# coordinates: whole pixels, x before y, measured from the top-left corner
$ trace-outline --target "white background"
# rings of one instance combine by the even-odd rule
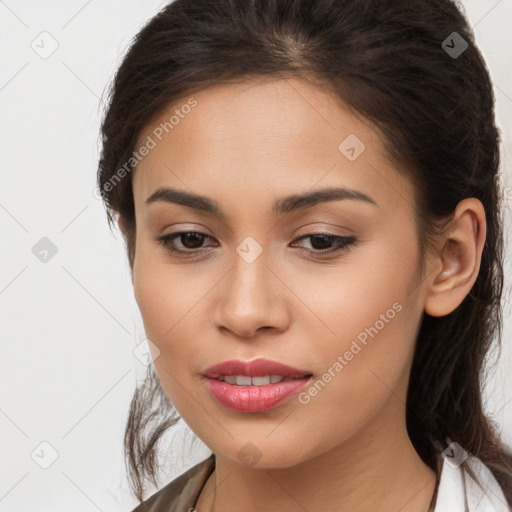
[[[119,234],[109,232],[103,205],[93,194],[99,147],[100,100],[131,38],[154,13],[168,2],[152,0],[86,0],[36,2],[0,0],[0,47],[2,51],[0,81],[0,179],[0,332],[1,348],[0,367],[1,393],[0,414],[0,511],[5,512],[32,511],[129,511],[137,504],[128,491],[122,456],[122,434],[132,392],[145,367],[132,352],[145,337],[133,294],[125,252]],[[512,140],[512,87],[510,29],[512,21],[512,0],[467,0],[463,2],[495,84],[498,123],[502,131],[504,182],[509,187]],[[486,387],[485,401],[506,442],[512,445],[512,378],[507,371],[512,361],[510,310],[507,302],[503,355]],[[189,443],[195,436],[186,428],[176,429],[168,470],[162,479],[162,485],[210,453],[200,441],[192,451]],[[46,30],[59,44],[57,51],[44,60],[30,46]],[[45,264],[32,253],[32,248],[42,237],[48,237],[59,251]],[[511,189],[507,189],[507,232],[510,232]],[[37,464],[51,461],[52,448],[59,456],[47,470]],[[510,274],[510,249],[507,255],[507,273]]]

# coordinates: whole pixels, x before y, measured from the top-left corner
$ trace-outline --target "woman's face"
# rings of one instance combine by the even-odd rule
[[[139,138],[140,160],[133,181],[137,233],[133,277],[134,291],[148,337],[152,342],[155,367],[165,391],[186,423],[215,453],[240,465],[247,457],[260,458],[259,467],[288,467],[323,453],[358,435],[382,435],[382,428],[404,424],[406,391],[417,331],[424,309],[424,284],[419,274],[420,256],[416,232],[412,186],[386,158],[381,137],[371,125],[339,105],[333,97],[295,78],[216,86],[175,103],[145,129]],[[249,361],[264,358],[312,373],[285,401],[263,401],[259,409],[247,404],[248,388],[232,395],[234,384],[219,384],[230,407],[213,396],[204,373],[211,366],[230,359]],[[215,213],[170,201],[178,196],[161,194],[159,199],[147,201],[160,187],[201,196],[218,207]],[[330,189],[351,189],[346,198],[332,193],[318,202],[297,198]],[[172,252],[157,240],[167,234],[200,231],[201,235],[167,238],[168,246],[184,253]]]

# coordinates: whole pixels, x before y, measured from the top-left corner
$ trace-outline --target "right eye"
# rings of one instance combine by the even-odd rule
[[[166,249],[172,253],[184,254],[187,253],[193,253],[204,250],[200,247],[205,238],[212,238],[208,235],[198,231],[178,231],[178,232],[167,234],[157,239]],[[175,239],[181,240],[182,247],[183,245],[186,250],[176,248],[175,243]],[[187,247],[188,245],[192,245],[192,247]]]

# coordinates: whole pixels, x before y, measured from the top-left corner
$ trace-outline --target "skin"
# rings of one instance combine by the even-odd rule
[[[406,432],[405,402],[416,337],[424,313],[442,317],[457,308],[477,278],[485,236],[485,216],[482,204],[472,197],[458,204],[452,223],[426,258],[425,273],[420,273],[421,256],[413,213],[415,204],[412,183],[386,157],[382,134],[363,118],[352,113],[336,98],[298,79],[278,78],[223,84],[193,94],[199,103],[140,162],[133,176],[137,231],[135,259],[132,271],[134,292],[152,348],[155,367],[166,393],[190,428],[217,455],[217,465],[201,494],[195,510],[224,512],[274,510],[301,511],[379,510],[383,512],[427,512],[434,490],[435,473],[421,461]],[[239,413],[223,407],[208,393],[201,373],[209,366],[228,359],[250,360],[264,357],[310,371],[317,380],[346,352],[360,333],[374,325],[396,302],[402,307],[356,355],[306,405],[295,398],[265,413]],[[270,208],[274,199],[331,186],[348,187],[369,195],[377,205],[351,199],[332,201],[275,218]],[[162,201],[145,204],[146,198],[163,185],[210,197],[221,206],[226,218]],[[357,243],[338,253],[315,255],[314,250],[337,247],[302,235],[321,232],[356,237]],[[189,230],[209,235],[196,241],[181,237],[174,240],[174,246],[186,251],[203,250],[194,256],[175,256],[156,240],[160,235]],[[337,147],[350,134],[356,134],[367,148],[354,162],[347,159]],[[164,109],[140,134],[140,143],[189,99],[185,97]],[[263,252],[250,264],[235,251],[248,235],[256,240]],[[240,460],[250,441],[261,456],[253,466]],[[121,216],[120,228],[127,229]]]

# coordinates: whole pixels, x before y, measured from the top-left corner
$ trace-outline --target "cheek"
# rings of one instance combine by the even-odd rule
[[[136,263],[134,266],[134,277],[133,281],[134,289],[134,295],[142,316],[147,336],[158,345],[164,334],[172,325],[172,314],[168,302],[170,299],[166,295],[162,295],[162,280],[158,278],[158,272],[150,266],[146,266],[140,258],[136,259]],[[159,346],[160,350],[163,348]]]
[[[388,342],[392,344],[407,337],[405,332],[400,336],[401,322],[407,323],[409,315],[407,304],[417,300],[413,291],[419,283],[416,279],[418,264],[418,254],[412,237],[391,237],[383,235],[379,239],[372,242],[366,241],[360,247],[346,254],[329,268],[323,265],[312,265],[307,272],[291,272],[284,267],[280,269],[280,273],[287,282],[293,283],[293,290],[309,308],[302,308],[306,314],[295,318],[299,323],[306,321],[310,328],[316,328],[316,336],[310,333],[311,339],[320,338],[346,343],[361,334],[360,339],[364,342],[366,330],[376,326],[378,331],[392,333],[396,327],[398,331]]]
[[[373,247],[360,252],[357,257],[347,257],[336,272],[322,280],[319,275],[303,275],[297,283],[302,291],[309,290],[307,301],[315,312],[304,326],[309,331],[305,338],[319,342],[311,345],[311,353],[322,376],[318,394],[311,402],[322,403],[327,407],[334,402],[342,409],[358,411],[362,417],[377,409],[389,395],[390,391],[402,386],[404,375],[413,357],[417,332],[423,311],[417,288],[415,292],[418,256],[412,239],[405,243],[375,243]],[[406,400],[401,390],[397,395]]]
[[[178,322],[181,309],[179,297],[181,297],[183,284],[179,279],[172,279],[172,274],[169,273],[169,268],[164,265],[157,259],[155,250],[147,247],[144,240],[137,242],[137,250],[133,270],[133,279],[134,295],[142,317],[147,337],[154,342],[162,353],[165,349],[164,340],[173,335],[173,326]]]
[[[393,297],[387,298],[382,297],[371,304],[361,304],[356,301],[346,304],[345,309],[338,309],[336,317],[334,310],[330,325],[337,335],[325,337],[309,349],[311,359],[315,361],[317,379],[298,396],[303,418],[307,424],[307,417],[325,418],[317,435],[312,436],[311,443],[326,451],[335,440],[348,439],[359,431],[381,412],[399,417],[405,407],[409,367],[414,353],[415,326],[418,321],[418,311],[414,304],[401,301],[390,302]]]
[[[201,300],[208,289],[208,285],[204,289],[195,282],[186,265],[171,266],[164,256],[158,255],[155,249],[139,244],[134,264],[133,275],[134,295],[142,317],[146,336],[158,347],[159,355],[154,362],[157,370],[165,368],[174,375],[183,377],[190,371],[191,365],[184,364],[185,361],[194,361],[194,353],[197,357],[197,340],[204,339],[204,331],[200,334],[200,326],[208,316],[201,308]]]
[[[193,333],[194,317],[193,312],[184,296],[188,292],[183,286],[183,278],[177,279],[170,274],[169,269],[160,268],[152,262],[145,262],[144,258],[140,258],[134,267],[134,293],[143,321],[145,334],[157,348],[152,355],[155,369],[167,396],[181,414],[189,410],[190,404],[189,394],[181,383],[185,383],[190,377],[190,362],[194,360],[194,352],[192,344],[185,341],[196,338]]]

